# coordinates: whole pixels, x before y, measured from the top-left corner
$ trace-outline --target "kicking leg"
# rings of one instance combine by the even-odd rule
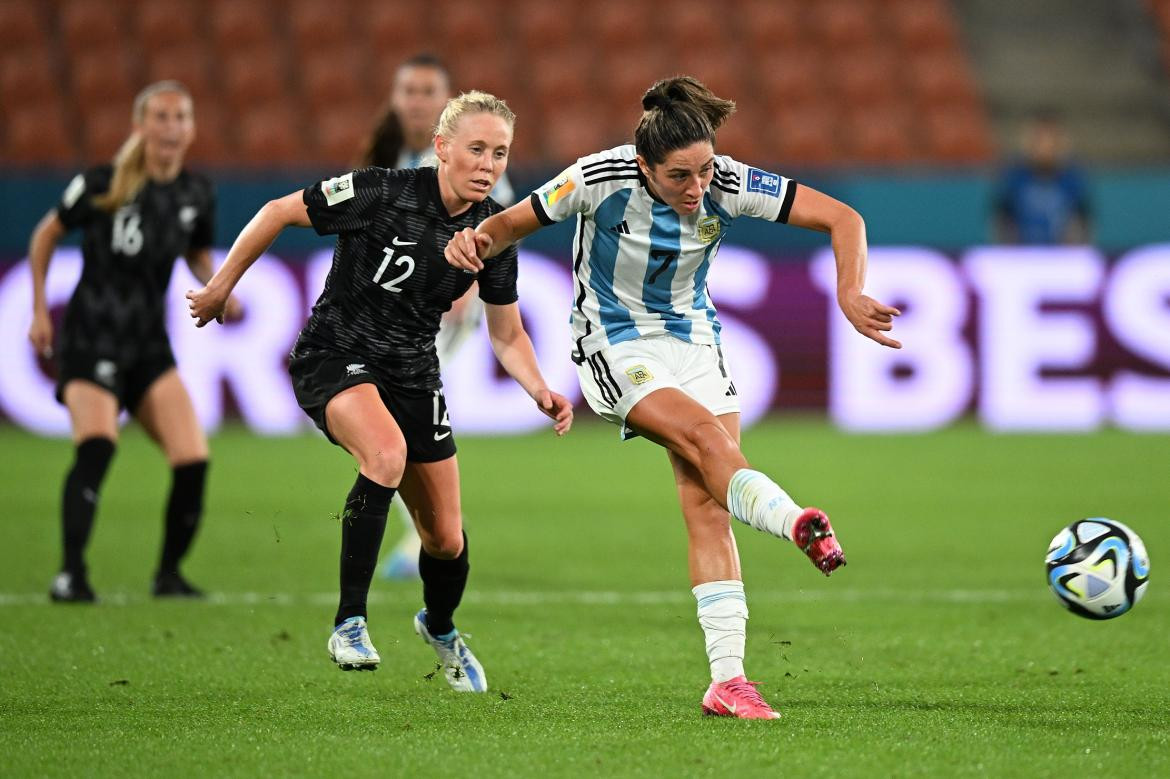
[[[735,518],[757,529],[797,543],[817,567],[828,575],[845,561],[825,513],[815,508],[803,509],[778,485],[766,475],[750,468],[739,447],[738,443],[709,411],[681,390],[665,387],[642,398],[627,414],[626,423],[641,434],[665,447],[695,467],[708,494]]]

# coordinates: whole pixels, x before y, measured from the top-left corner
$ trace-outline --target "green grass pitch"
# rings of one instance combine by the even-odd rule
[[[457,620],[486,666],[491,693],[459,697],[434,675],[433,653],[411,632],[410,618],[421,602],[419,585],[374,581],[370,630],[384,661],[377,673],[341,673],[324,651],[335,603],[339,508],[354,476],[348,457],[316,436],[263,440],[232,429],[215,436],[206,521],[185,571],[215,595],[206,603],[153,602],[146,593],[158,550],[167,471],[161,457],[135,428],[126,432],[106,483],[90,553],[91,577],[104,602],[96,607],[49,606],[44,594],[58,561],[58,499],[70,445],[0,428],[0,771],[6,776],[214,775],[493,776],[1153,776],[1170,774],[1170,665],[1165,660],[1170,608],[1162,576],[1170,541],[1170,439],[1109,431],[1090,436],[994,436],[968,425],[918,437],[847,436],[816,420],[780,418],[747,431],[745,453],[801,500],[831,512],[850,565],[826,580],[793,547],[737,526],[750,608],[747,669],[784,719],[762,723],[703,718],[698,707],[708,674],[686,570],[685,540],[666,457],[646,441],[619,444],[613,427],[582,424],[568,437],[462,438],[459,447],[473,578]],[[1042,558],[1050,539],[1065,523],[1093,514],[1119,518],[1142,534],[1153,558],[1151,591],[1132,614],[1096,624],[1064,612],[1045,588]],[[399,532],[392,520],[386,549]]]

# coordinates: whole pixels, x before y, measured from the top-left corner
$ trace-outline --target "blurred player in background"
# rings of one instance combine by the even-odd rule
[[[1081,169],[1071,161],[1071,143],[1062,119],[1055,111],[1043,110],[1034,114],[1025,125],[1022,136],[1022,155],[1004,170],[999,181],[995,202],[996,238],[1001,243],[1035,245],[1083,244],[1089,242],[1091,212],[1087,184]]]
[[[292,352],[289,368],[298,402],[326,435],[354,457],[360,470],[341,515],[340,601],[327,649],[342,670],[375,669],[381,660],[370,640],[367,625],[367,599],[392,498],[400,489],[422,537],[420,569],[425,607],[414,618],[415,631],[435,650],[453,690],[479,692],[488,689],[484,670],[452,623],[469,573],[467,540],[462,524],[456,448],[443,397],[435,341],[442,315],[475,281],[446,263],[442,251],[453,233],[502,210],[488,195],[507,165],[514,115],[503,102],[486,93],[470,92],[449,101],[440,118],[434,141],[439,166],[396,171],[373,166],[325,181],[267,204],[241,232],[219,272],[204,289],[189,294],[192,315],[200,326],[217,317],[238,279],[286,226],[313,227],[318,233],[339,235],[326,286]],[[493,349],[502,366],[554,421],[557,434],[567,432],[573,420],[570,402],[546,387],[516,302],[517,254],[513,249],[478,278]]]
[[[184,256],[193,274],[205,283],[212,275],[211,245],[214,231],[214,197],[210,181],[183,168],[184,156],[196,133],[192,99],[185,87],[172,80],[146,86],[132,104],[133,131],[111,163],[92,168],[72,179],[56,209],[48,213],[35,228],[30,245],[34,314],[28,337],[39,354],[58,357],[57,399],[68,408],[76,450],[74,463],[65,480],[62,512],[64,561],[49,594],[57,602],[94,602],[84,557],[103,480],[116,447],[120,409],[131,412],[165,454],[173,473],[166,513],[162,553],[152,590],[156,596],[201,596],[180,574],[179,566],[197,531],[202,511],[209,451],[189,396],[177,372],[165,325],[165,295],[176,257]],[[53,328],[44,287],[53,250],[67,230],[82,229],[83,272],[67,308],[59,339],[53,347]],[[226,303],[226,315],[236,318],[239,308],[234,298]]]
[[[454,266],[469,270],[492,269],[491,258],[535,230],[574,215],[579,219],[574,246],[573,354],[584,395],[598,415],[621,426],[623,438],[641,435],[667,448],[689,537],[690,574],[713,677],[701,706],[706,714],[765,719],[778,717],[743,674],[747,612],[738,554],[728,516],[795,543],[826,576],[846,561],[824,511],[800,506],[768,476],[751,468],[741,452],[738,392],[721,347],[720,324],[704,283],[713,257],[734,217],[749,216],[829,232],[837,260],[838,304],[857,331],[888,347],[901,346],[885,335],[897,311],[862,294],[867,252],[863,219],[848,206],[791,180],[714,153],[715,131],[735,108],[690,77],[679,77],[658,82],[645,93],[634,143],[583,157],[524,201],[454,237],[445,254]]]
[[[373,165],[386,168],[409,169],[437,165],[433,142],[435,127],[451,93],[451,77],[446,65],[436,56],[423,53],[407,59],[397,69],[389,101],[369,137],[359,160],[360,166]],[[436,342],[440,365],[447,365],[462,346],[478,328],[483,315],[483,306],[473,286],[464,296],[455,302],[444,316]],[[382,567],[383,576],[390,579],[405,580],[418,579],[421,542],[412,520],[399,497],[393,502],[403,523],[404,533]],[[510,206],[514,201],[514,191],[505,173],[501,173],[490,195],[499,205]]]

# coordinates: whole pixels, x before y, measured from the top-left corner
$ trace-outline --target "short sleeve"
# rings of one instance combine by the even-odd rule
[[[205,201],[200,209],[195,221],[190,240],[189,247],[195,250],[209,248],[213,244],[215,232],[215,220],[216,198],[213,186],[209,181],[204,183],[205,193]]]
[[[362,230],[370,225],[379,209],[390,203],[390,171],[384,168],[370,167],[318,182],[303,191],[303,199],[312,225],[318,234],[327,235]]]
[[[726,156],[716,157],[715,171],[711,186],[718,194],[720,203],[734,216],[748,216],[772,221],[787,222],[797,187],[797,182],[781,175],[750,166]]]
[[[93,196],[103,194],[109,187],[109,172],[96,167],[76,175],[66,187],[56,208],[57,215],[63,225],[68,229],[80,227],[92,219],[96,211],[92,201]]]
[[[588,198],[579,161],[532,193],[530,199],[538,219],[545,226],[562,221],[570,216],[588,212],[589,208]]]
[[[487,303],[495,305],[507,305],[518,301],[517,279],[518,271],[518,250],[514,244],[496,257],[486,261],[484,267],[477,276],[480,299]]]

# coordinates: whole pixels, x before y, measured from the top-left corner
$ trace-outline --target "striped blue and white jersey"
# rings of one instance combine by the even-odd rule
[[[742,215],[786,223],[797,182],[744,164],[727,156],[715,156],[713,180],[695,214],[683,217],[650,193],[637,165],[634,145],[625,145],[584,157],[530,196],[537,218],[546,225],[577,215],[577,227],[573,244],[574,302],[571,320],[574,342],[573,358],[578,362],[606,346],[641,337],[665,333],[692,343],[719,344],[721,327],[705,281],[720,242],[735,218]]]

